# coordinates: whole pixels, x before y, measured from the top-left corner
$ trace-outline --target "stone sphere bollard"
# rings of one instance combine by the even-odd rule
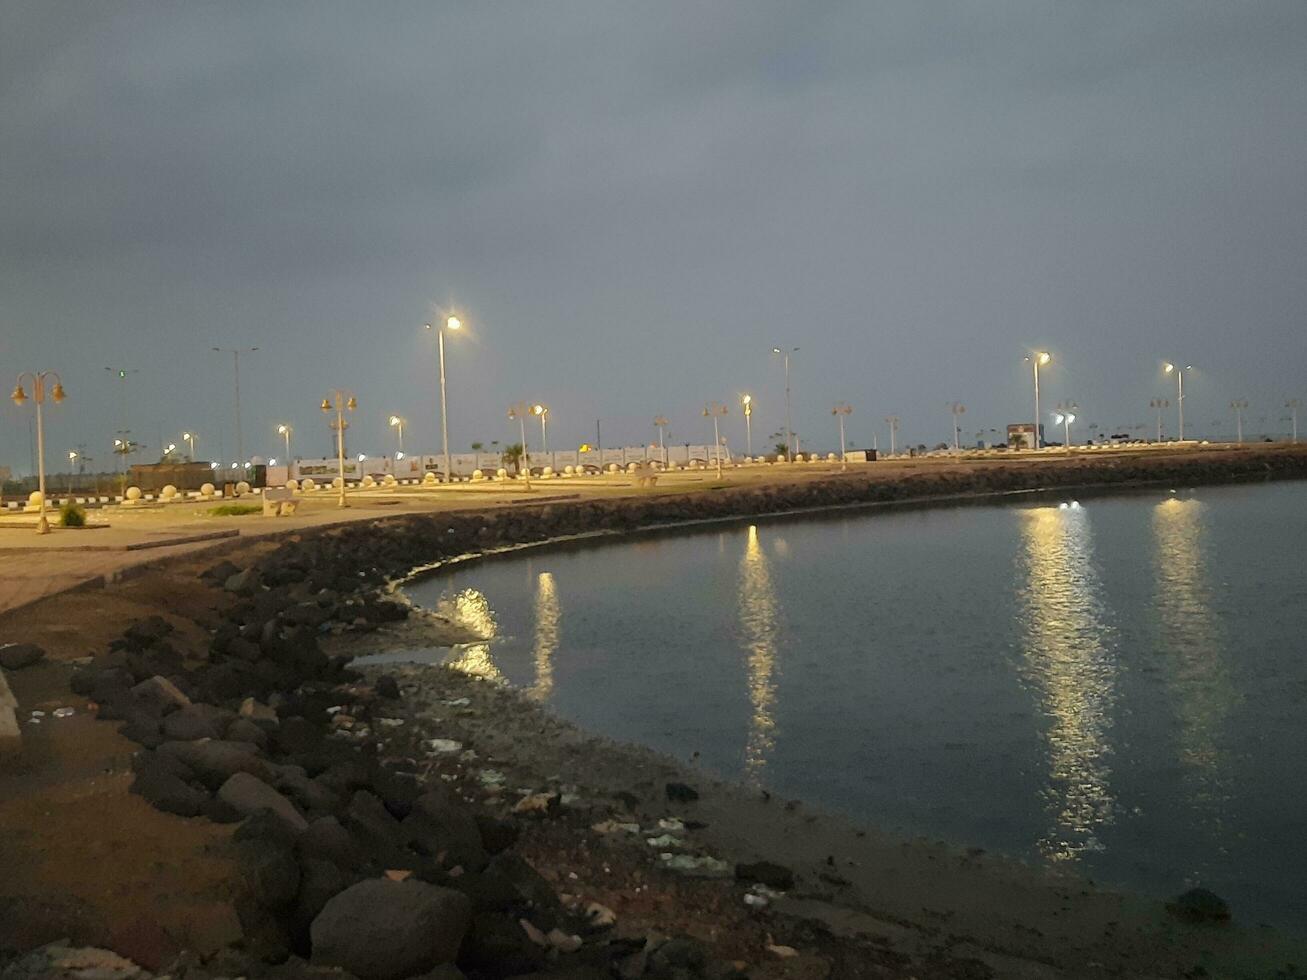
[[[619,469],[618,464],[614,463],[609,463],[607,469],[608,473],[617,473]]]
[[[481,469],[477,468],[472,472],[471,479],[475,482],[479,482],[485,480],[485,474]]]
[[[204,483],[200,489],[201,496],[205,498],[212,498],[216,491],[215,487],[213,483]]]
[[[576,467],[573,465],[566,465],[564,468],[564,476],[573,476],[576,472]]]
[[[438,482],[436,474],[433,472],[427,472],[423,478],[423,484],[429,486],[434,485]]]
[[[127,488],[125,496],[128,501],[136,501],[140,500],[142,496],[142,492],[140,488],[135,486]]]
[[[305,492],[312,492],[316,490],[316,482],[311,478],[305,478],[300,483],[300,489]]]
[[[241,496],[249,494],[251,491],[251,485],[246,481],[240,481],[236,484],[235,491],[237,496]]]
[[[28,497],[28,501],[25,509],[29,511],[41,511],[43,502],[43,494],[38,490],[31,492]]]
[[[626,469],[628,473],[636,473],[638,470],[638,464],[634,462],[628,462]]]
[[[827,462],[837,462],[837,455],[833,452],[827,454]]]
[[[343,478],[338,476],[333,478],[331,482],[331,488],[339,490],[343,486],[344,482]]]
[[[542,478],[548,479],[554,476],[554,470],[552,466],[544,466],[542,472]]]
[[[506,468],[501,467],[497,469],[496,474],[496,479],[501,480],[507,479],[508,474]]]
[[[294,479],[288,479],[285,484],[285,489],[293,492],[298,490],[300,485],[298,481]]]
[[[383,480],[383,485],[389,487],[397,485],[397,478],[392,474],[386,474]]]
[[[375,486],[376,480],[370,475],[365,475],[361,481],[361,486],[365,488],[370,488]]]
[[[176,487],[170,484],[164,486],[160,493],[160,499],[164,501],[171,501],[176,497],[178,492]]]

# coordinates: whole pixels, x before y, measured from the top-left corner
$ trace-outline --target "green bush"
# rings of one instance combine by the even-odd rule
[[[262,506],[257,504],[239,504],[233,503],[218,506],[210,509],[209,513],[214,516],[241,516],[258,513],[262,512]]]
[[[86,522],[86,512],[83,507],[72,501],[67,501],[60,507],[60,524],[65,527],[84,527]]]

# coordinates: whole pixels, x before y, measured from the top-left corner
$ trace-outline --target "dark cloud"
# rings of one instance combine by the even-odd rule
[[[747,390],[757,397],[756,432],[780,426],[780,371],[767,352],[774,341],[803,347],[794,364],[798,428],[816,441],[833,439],[828,403],[843,398],[856,406],[849,430],[863,444],[885,414],[898,413],[911,440],[936,442],[950,431],[946,402],[964,400],[972,433],[1029,415],[1023,347],[1053,348],[1048,398],[1075,398],[1104,427],[1145,420],[1147,398],[1166,392],[1156,366],[1164,355],[1197,362],[1190,419],[1205,427],[1243,396],[1276,428],[1285,398],[1304,395],[1303,307],[1307,306],[1307,9],[1300,3],[1151,2],[654,5],[630,9],[599,4],[59,4],[0,1],[0,366],[61,368],[72,396],[52,424],[52,455],[77,442],[106,445],[121,417],[152,446],[191,426],[231,455],[230,367],[210,346],[260,345],[243,372],[247,448],[273,452],[272,421],[295,421],[306,453],[328,445],[315,405],[327,385],[351,384],[363,405],[354,433],[357,449],[387,449],[386,414],[410,416],[410,445],[436,444],[433,351],[421,325],[438,306],[461,305],[475,330],[451,347],[451,429],[456,443],[510,437],[503,408],[523,395],[552,403],[556,445],[587,439],[602,415],[607,441],[648,439],[656,411],[672,416],[675,440],[703,438],[697,406]],[[27,466],[25,417],[10,406],[0,416],[0,459]],[[105,364],[136,366],[125,414]]]

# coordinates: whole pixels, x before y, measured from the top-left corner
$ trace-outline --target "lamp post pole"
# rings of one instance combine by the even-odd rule
[[[525,432],[525,418],[532,410],[531,405],[523,400],[510,407],[508,411],[508,419],[519,421],[521,444],[521,462],[518,469],[524,480],[524,490],[531,491],[529,454]]]
[[[1035,428],[1033,440],[1035,450],[1039,449],[1042,441],[1040,437],[1041,426],[1039,377],[1039,369],[1041,365],[1045,365],[1051,361],[1051,353],[1038,351],[1027,356],[1026,360],[1032,364],[1034,384],[1034,401],[1035,411],[1034,422]]]
[[[338,507],[345,508],[349,506],[346,499],[344,461],[344,431],[348,423],[345,419],[345,412],[357,410],[357,401],[353,393],[346,389],[334,389],[322,401],[320,407],[323,412],[329,414],[334,410],[336,414],[337,448],[338,452],[338,474],[340,482],[339,490]]]
[[[403,440],[403,433],[405,422],[403,418],[392,414],[389,418],[389,425],[397,430],[398,448],[398,452],[402,455],[404,451]]]
[[[452,468],[449,447],[447,423],[446,380],[444,346],[444,330],[456,331],[462,328],[461,320],[456,315],[449,315],[436,330],[438,338],[439,373],[441,413],[442,449],[444,460],[445,482],[452,482]],[[433,329],[431,324],[426,324],[427,331]]]
[[[748,457],[752,459],[751,417],[753,412],[751,395],[745,394],[741,398],[742,409],[746,422],[746,449]]]
[[[1301,404],[1299,399],[1292,399],[1286,402],[1285,407],[1290,410],[1292,423],[1292,443],[1296,445],[1298,441],[1297,426],[1297,419],[1298,409]]]
[[[1192,370],[1192,365],[1187,365],[1180,367],[1173,363],[1167,362],[1164,369],[1167,374],[1173,373],[1177,374],[1178,394],[1177,408],[1178,412],[1178,438],[1179,442],[1184,442],[1184,389],[1183,380],[1185,371]]]
[[[233,353],[236,438],[240,472],[243,473],[246,460],[243,450],[243,443],[240,398],[239,375],[239,356],[243,353],[251,353],[259,350],[259,347],[239,348],[229,348],[213,347],[214,352]]]
[[[549,412],[549,408],[541,404],[534,404],[531,409],[532,413],[540,418],[542,433],[542,452],[547,457],[549,453],[547,438],[547,420]]]
[[[841,471],[847,470],[846,448],[845,437],[845,427],[844,422],[845,416],[850,415],[852,411],[852,407],[845,403],[839,403],[832,410],[832,414],[837,416],[839,424],[840,442],[840,451]]]
[[[790,353],[799,351],[798,346],[788,350],[783,350],[777,346],[772,347],[772,353],[782,355],[784,362],[786,410],[786,450],[787,462],[793,462],[793,451],[794,440],[792,423],[791,402],[790,367]]]
[[[953,419],[954,441],[954,451],[960,451],[960,416],[966,412],[965,406],[958,402],[954,402],[949,406]]]
[[[182,434],[183,440],[188,443],[190,459],[193,463],[195,459],[195,437],[194,433],[187,431]]]
[[[291,462],[291,447],[290,442],[293,429],[289,424],[282,423],[277,426],[277,433],[284,436],[287,465],[289,466]]]
[[[1162,413],[1165,408],[1169,408],[1170,404],[1169,399],[1159,399],[1155,398],[1150,400],[1149,406],[1156,411],[1156,429],[1157,435],[1156,440],[1159,444],[1162,440]]]
[[[1236,418],[1237,443],[1242,444],[1243,440],[1242,429],[1242,411],[1249,406],[1249,402],[1245,399],[1241,400],[1235,400],[1230,403],[1230,408],[1234,411]]]
[[[655,417],[653,422],[659,433],[659,448],[664,470],[668,465],[668,460],[664,437],[666,428],[670,421],[665,417],[660,415]]]
[[[51,533],[46,514],[46,489],[44,457],[43,415],[42,408],[46,398],[46,385],[48,380],[53,378],[53,384],[50,390],[51,399],[57,404],[61,402],[65,396],[59,375],[51,370],[42,372],[25,372],[18,375],[15,388],[12,394],[12,400],[21,408],[28,400],[28,396],[23,387],[24,378],[28,380],[32,388],[32,399],[35,405],[37,440],[37,455],[39,510],[37,534]]]
[[[891,443],[890,454],[895,456],[896,452],[896,436],[901,419],[896,414],[885,418],[885,421],[889,424],[890,430]]]
[[[712,417],[714,429],[714,453],[718,479],[722,478],[721,442],[719,431],[718,418],[727,414],[728,410],[725,404],[717,402],[710,402],[705,407],[702,413],[704,417]]]
[[[1074,413],[1078,410],[1078,406],[1073,402],[1062,402],[1057,405],[1058,413],[1056,420],[1064,425],[1064,446],[1067,453],[1071,452],[1071,446],[1069,434],[1069,427],[1076,417]]]

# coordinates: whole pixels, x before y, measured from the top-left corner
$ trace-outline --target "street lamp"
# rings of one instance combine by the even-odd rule
[[[718,479],[722,478],[721,444],[719,430],[718,418],[726,415],[728,410],[726,405],[718,402],[709,402],[705,407],[702,413],[703,417],[712,417],[714,429],[714,453]]]
[[[1051,362],[1051,354],[1047,352],[1033,352],[1025,357],[1026,361],[1032,364],[1034,382],[1035,428],[1033,441],[1035,450],[1040,448],[1041,440],[1040,434],[1041,428],[1039,404],[1040,400],[1039,389],[1039,368]]]
[[[799,346],[786,351],[776,345],[772,349],[772,353],[783,357],[784,362],[786,409],[786,450],[787,462],[793,462],[793,434],[791,410],[790,363],[790,354],[799,351]]]
[[[549,408],[541,404],[534,404],[531,409],[532,414],[538,416],[540,420],[542,432],[542,450],[544,455],[548,457],[547,426],[547,420],[549,413]]]
[[[669,425],[669,421],[666,417],[659,415],[654,418],[653,423],[659,432],[659,447],[664,469],[668,467],[668,458],[664,439],[666,427]]]
[[[954,451],[960,451],[960,436],[959,432],[960,420],[960,416],[966,412],[965,406],[958,402],[950,403],[949,407],[953,418],[954,440]]]
[[[519,465],[519,472],[523,477],[525,490],[531,491],[529,454],[525,432],[525,417],[532,412],[532,406],[523,400],[510,407],[508,411],[508,419],[519,421],[521,444],[521,461]],[[602,454],[600,463],[602,471]]]
[[[345,487],[344,454],[344,431],[348,424],[344,412],[357,410],[357,402],[354,394],[346,389],[334,389],[321,403],[320,408],[326,414],[330,414],[334,409],[336,416],[336,424],[338,459],[338,473],[340,481],[338,506],[343,509],[349,506],[346,500]]]
[[[51,370],[43,372],[23,372],[18,375],[15,388],[11,397],[15,404],[21,407],[30,399],[23,387],[24,378],[28,380],[32,388],[32,399],[35,404],[37,433],[38,489],[40,498],[37,528],[38,534],[46,534],[51,531],[46,517],[46,492],[44,458],[43,416],[42,407],[46,399],[46,386],[48,379],[53,378],[53,384],[50,390],[50,397],[56,404],[61,403],[65,396],[59,375]]]
[[[1069,425],[1074,422],[1076,417],[1074,413],[1078,410],[1078,406],[1073,402],[1060,402],[1057,407],[1058,413],[1055,421],[1064,425],[1064,444],[1066,452],[1070,453],[1071,447],[1069,432]]]
[[[189,455],[192,462],[195,458],[195,434],[188,431],[182,433],[183,440],[187,442],[189,447]]]
[[[751,395],[746,394],[741,397],[742,410],[746,421],[746,446],[748,458],[752,459],[751,418],[753,411]]]
[[[1155,398],[1150,400],[1149,407],[1156,411],[1156,417],[1157,441],[1159,444],[1162,440],[1162,413],[1165,408],[1169,408],[1170,404],[1169,399],[1161,399]]]
[[[398,452],[403,454],[403,433],[405,421],[402,417],[395,415],[390,415],[388,422],[389,426],[397,429],[398,445]]]
[[[896,436],[901,420],[896,414],[885,418],[890,428],[891,445],[890,454],[893,455],[896,453]]]
[[[284,423],[279,423],[276,430],[278,434],[283,436],[285,445],[287,465],[291,464],[291,449],[290,442],[293,429],[291,425]]]
[[[1291,399],[1285,402],[1285,407],[1290,410],[1292,423],[1292,443],[1296,445],[1298,440],[1297,431],[1297,419],[1298,409],[1301,405],[1300,399]]]
[[[844,418],[852,413],[852,407],[845,403],[840,403],[832,408],[832,414],[837,417],[839,422],[840,442],[840,449],[841,469],[846,471],[847,465],[845,443],[845,429]]]
[[[1178,411],[1178,441],[1183,442],[1184,438],[1184,387],[1183,383],[1184,372],[1192,370],[1192,365],[1187,365],[1181,368],[1167,361],[1164,366],[1165,374],[1175,373],[1177,377],[1178,391],[1177,407]]]
[[[233,353],[234,375],[234,390],[237,454],[240,459],[239,468],[243,468],[245,457],[243,450],[239,379],[239,356],[243,353],[250,353],[258,351],[259,347],[239,348],[223,348],[215,346],[211,349],[218,353]]]
[[[1237,442],[1241,445],[1243,441],[1242,432],[1242,411],[1249,407],[1249,403],[1246,399],[1231,401],[1230,408],[1235,412],[1236,420]]]
[[[446,330],[456,331],[462,328],[461,320],[456,315],[449,315],[436,330],[438,338],[440,398],[441,404],[441,424],[445,477],[445,482],[452,482],[452,469],[449,448],[447,421],[445,361],[444,350],[444,334]],[[425,329],[432,330],[432,325],[428,323]]]

